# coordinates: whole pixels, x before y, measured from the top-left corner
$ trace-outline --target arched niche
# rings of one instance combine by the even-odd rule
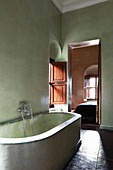
[[[86,69],[84,73],[84,77],[87,76],[92,76],[97,75],[98,77],[98,65],[92,65],[90,66]]]

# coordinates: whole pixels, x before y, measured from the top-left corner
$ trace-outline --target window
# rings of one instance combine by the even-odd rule
[[[50,105],[55,104],[66,104],[66,62],[51,62],[50,65],[50,70],[49,85],[50,91],[49,89],[50,95]]]
[[[86,76],[84,82],[84,99],[91,99],[89,100],[93,99],[96,100],[98,96],[98,77],[96,76]]]

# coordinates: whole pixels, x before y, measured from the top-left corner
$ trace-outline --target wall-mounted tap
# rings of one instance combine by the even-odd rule
[[[22,101],[23,102],[19,102],[20,107],[19,107],[18,111],[21,112],[26,113],[24,114],[30,115],[32,111],[31,105],[30,102]]]
[[[33,131],[33,116],[32,112],[31,103],[30,102],[22,101],[23,102],[19,102],[20,107],[19,108],[18,110],[21,114],[23,121],[24,132],[24,136],[26,136],[25,123],[24,117],[24,113],[31,116],[31,122],[32,132],[32,136],[34,134]]]

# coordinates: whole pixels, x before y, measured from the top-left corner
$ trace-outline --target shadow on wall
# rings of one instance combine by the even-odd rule
[[[55,40],[51,42],[50,47],[50,58],[52,58],[54,60],[58,58],[60,59],[61,57],[61,48],[57,41],[56,42]]]

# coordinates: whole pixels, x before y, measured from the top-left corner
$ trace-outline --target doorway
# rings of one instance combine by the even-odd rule
[[[101,43],[100,39],[98,39],[94,40],[86,41],[78,43],[74,43],[68,44],[68,111],[70,111],[75,110],[78,105],[82,103],[86,103],[86,101],[84,98],[85,94],[84,85],[85,77],[88,77],[89,75],[85,75],[87,70],[89,67],[94,68],[95,65],[98,65],[98,89],[97,92],[98,94],[96,100],[97,100],[96,113],[95,123],[100,124],[101,122]],[[90,75],[91,76],[97,76],[96,74],[92,74],[94,75]]]

